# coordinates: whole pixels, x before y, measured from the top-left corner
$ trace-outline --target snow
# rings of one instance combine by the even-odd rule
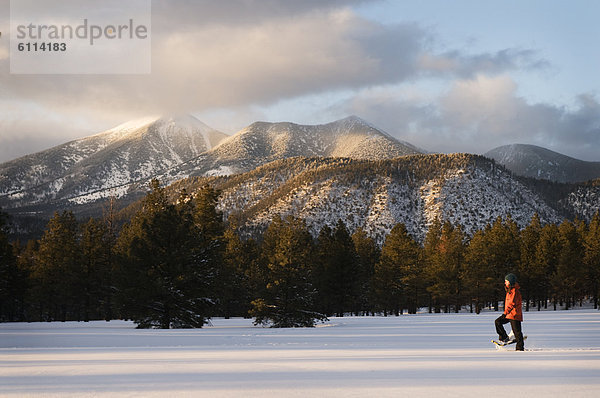
[[[120,138],[135,131],[145,127],[157,121],[161,117],[154,115],[132,120],[129,121],[112,128],[104,132],[98,134],[95,136],[106,136],[112,140]]]
[[[263,173],[249,173],[243,181],[237,179],[223,189],[219,208],[227,216],[247,212],[247,231],[265,229],[276,214],[284,217],[290,215],[303,218],[315,238],[324,225],[335,226],[339,219],[343,220],[351,234],[360,226],[381,245],[386,236],[397,223],[404,223],[409,233],[421,243],[427,231],[435,219],[448,220],[455,225],[462,225],[464,231],[470,235],[492,223],[499,217],[506,218],[509,213],[520,228],[524,228],[536,212],[540,216],[542,223],[561,223],[562,217],[532,190],[515,179],[502,168],[495,167],[492,163],[468,166],[459,164],[444,170],[443,175],[415,180],[408,175],[403,179],[400,175],[390,176],[385,173],[371,170],[367,175],[356,173],[339,159],[333,164],[321,158],[320,172],[329,169],[328,173],[312,173],[312,166],[303,165],[302,169],[291,161],[272,169],[272,176],[265,179]],[[395,161],[390,159],[387,164],[393,166]]]
[[[212,326],[193,330],[136,330],[132,323],[122,321],[79,323],[30,323],[0,324],[0,396],[5,397],[123,397],[208,396],[212,397],[327,396],[370,397],[422,396],[498,397],[510,395],[533,397],[559,396],[578,397],[600,397],[600,312],[592,310],[525,312],[524,332],[528,337],[525,352],[494,348],[489,339],[495,338],[493,320],[499,313],[423,314],[394,317],[356,317],[334,318],[314,329],[272,329],[252,326],[252,319],[214,319]]]
[[[228,166],[222,165],[218,167],[218,168],[210,170],[204,173],[204,176],[227,176],[231,175],[235,173],[233,168]]]

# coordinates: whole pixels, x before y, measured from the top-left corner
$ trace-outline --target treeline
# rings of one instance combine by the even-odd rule
[[[471,237],[466,236],[461,227],[436,221],[430,228],[423,243],[417,242],[401,223],[394,227],[381,248],[361,228],[351,234],[341,219],[334,227],[323,227],[317,237],[313,237],[304,221],[293,217],[274,219],[261,237],[254,239],[241,239],[235,225],[225,223],[216,206],[220,193],[207,185],[191,196],[183,190],[174,204],[157,181],[153,181],[151,189],[129,222],[118,231],[112,214],[80,224],[70,212],[57,213],[50,221],[42,238],[25,246],[7,241],[5,215],[0,218],[0,321],[53,321],[105,319],[133,319],[140,328],[200,327],[212,317],[253,316],[257,322],[279,327],[311,326],[332,315],[416,313],[419,308],[428,307],[430,312],[456,312],[465,307],[478,314],[485,307],[499,309],[498,302],[503,299],[503,276],[510,271],[518,275],[526,310],[563,306],[568,309],[590,299],[597,309],[600,272],[600,217],[597,213],[590,223],[565,221],[559,225],[542,225],[537,214],[522,231],[511,218],[499,219]]]

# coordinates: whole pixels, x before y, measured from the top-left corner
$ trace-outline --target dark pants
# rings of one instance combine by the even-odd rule
[[[520,351],[524,350],[524,343],[521,325],[521,321],[506,318],[504,314],[495,320],[496,330],[501,340],[506,340],[508,337],[503,325],[510,322],[512,329],[514,335],[516,340],[516,350]]]

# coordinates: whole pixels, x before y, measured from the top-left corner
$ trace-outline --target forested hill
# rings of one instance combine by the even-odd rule
[[[207,183],[222,191],[218,205],[230,222],[234,222],[247,237],[265,229],[275,215],[293,215],[304,219],[314,235],[325,225],[334,226],[340,218],[352,232],[361,226],[381,244],[385,236],[396,223],[402,222],[416,239],[422,240],[430,224],[437,218],[461,225],[469,235],[497,219],[509,215],[522,227],[528,224],[534,213],[538,213],[542,223],[557,223],[566,218],[589,220],[600,207],[600,183],[568,184],[518,177],[492,160],[481,156],[468,154],[430,154],[404,156],[393,159],[376,160],[316,157],[296,157],[274,161],[245,173],[223,176],[185,178],[171,184],[168,190],[174,202],[183,188],[190,194]],[[82,220],[90,216],[99,217],[108,209],[108,200],[77,206],[67,202],[64,208],[53,204],[52,211],[70,210]],[[13,218],[14,225],[27,233],[34,228],[39,236],[46,222],[27,215]],[[125,197],[117,200],[116,208],[130,206],[121,213],[122,222],[127,221],[136,209],[135,197]],[[40,209],[28,208],[23,212],[34,212]],[[53,214],[43,213],[46,220]],[[34,220],[37,224],[23,225]]]
[[[174,198],[183,188],[190,193],[207,182],[222,191],[219,207],[230,220],[241,226],[241,230],[248,234],[264,230],[275,215],[293,215],[304,219],[314,235],[325,225],[334,226],[340,218],[352,231],[361,226],[381,243],[394,225],[403,222],[411,234],[422,241],[428,227],[437,218],[462,225],[467,233],[472,233],[498,218],[509,215],[522,227],[528,224],[534,214],[538,213],[543,223],[558,223],[570,212],[558,199],[545,195],[539,181],[519,180],[503,167],[482,156],[463,154],[444,155],[433,154],[405,156],[389,160],[370,161],[341,158],[293,158],[273,162],[247,173],[228,177],[184,179],[172,185],[170,191]],[[562,186],[565,196],[573,188]]]

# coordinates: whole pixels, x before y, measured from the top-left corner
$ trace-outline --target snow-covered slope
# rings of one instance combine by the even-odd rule
[[[540,147],[532,145],[516,144],[494,148],[484,155],[495,160],[516,174],[528,177],[543,179],[560,182],[581,182],[586,181],[600,177],[600,162],[589,162],[569,157],[565,155]]]
[[[463,225],[467,233],[471,233],[500,217],[510,215],[522,228],[529,222],[534,213],[538,212],[543,222],[560,222],[562,216],[534,190],[516,179],[507,170],[480,156],[464,154],[449,155],[416,155],[377,161],[326,158],[296,158],[274,162],[245,174],[213,181],[214,185],[222,190],[220,207],[227,216],[232,214],[244,223],[247,234],[264,229],[276,215],[292,215],[304,218],[315,236],[324,225],[334,226],[341,218],[352,231],[361,226],[380,242],[398,221],[404,223],[411,234],[419,239],[423,239],[428,228],[436,218]],[[177,186],[176,190],[186,185],[183,180]]]
[[[227,136],[209,127],[192,116],[186,115],[177,117],[146,118],[126,123],[99,134],[71,142],[0,165],[0,204],[6,207],[16,207],[68,199],[73,203],[81,203],[112,195],[120,196],[129,190],[130,184],[150,178],[164,170],[178,165],[214,147]]]
[[[589,221],[596,213],[600,211],[600,179],[592,181],[585,184],[581,184],[568,194],[568,196],[560,201],[560,204],[571,210],[574,216],[582,220]]]
[[[278,123],[256,122],[227,139],[205,154],[182,165],[175,170],[169,170],[162,179],[171,181],[191,175],[227,175],[246,172],[273,161],[298,156],[341,157],[376,160],[393,158],[405,155],[423,153],[419,149],[407,143],[399,141],[356,116],[351,116],[331,123],[319,125],[301,125],[285,122]]]

